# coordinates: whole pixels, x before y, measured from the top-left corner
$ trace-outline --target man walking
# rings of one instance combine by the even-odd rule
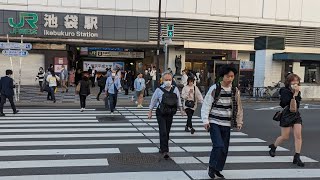
[[[0,81],[0,91],[1,95],[0,108],[0,116],[5,116],[5,114],[3,112],[3,108],[6,101],[6,99],[8,99],[11,105],[12,111],[13,109],[13,114],[17,114],[19,112],[16,108],[13,100],[14,92],[14,90],[13,90],[15,87],[14,82],[12,78],[12,74],[13,74],[12,70],[6,70],[6,76],[2,77]]]
[[[152,90],[154,93],[157,85],[156,82],[156,78],[157,74],[156,67],[154,66],[150,73],[150,75],[152,79]]]
[[[144,78],[146,85],[144,96],[149,96],[149,90],[152,78],[151,80],[151,77],[149,71],[146,69],[145,71]]]
[[[181,102],[180,93],[177,87],[172,86],[172,80],[173,78],[171,73],[166,72],[163,76],[163,85],[155,90],[150,103],[149,110],[148,118],[151,119],[152,115],[153,108],[156,106],[157,107],[156,112],[157,121],[159,126],[160,145],[160,149],[159,151],[165,159],[169,158],[168,151],[169,153],[169,136],[173,120],[173,117],[176,113],[179,106],[183,117],[184,113]]]
[[[96,99],[99,101],[100,101],[100,98],[99,98],[101,94],[105,88],[107,77],[106,78],[106,73],[104,73],[99,77],[98,84],[98,85],[100,89]]]
[[[60,77],[61,81],[61,85],[63,89],[62,92],[62,93],[67,92],[68,92],[67,82],[69,77],[68,76],[68,72],[63,64],[61,71]]]
[[[110,108],[111,114],[114,114],[114,110],[116,106],[117,102],[117,97],[118,93],[121,89],[121,85],[120,78],[116,76],[116,75],[115,71],[112,71],[112,76],[107,79],[105,88],[106,96],[110,97],[109,98]]]
[[[201,113],[201,117],[205,128],[210,134],[211,139],[212,143],[212,149],[209,162],[209,169],[208,174],[213,180],[217,176],[221,178],[225,177],[219,172],[223,170],[227,157],[230,139],[230,128],[236,128],[241,131],[243,120],[243,110],[242,108],[239,90],[235,87],[232,86],[235,77],[237,73],[236,69],[229,65],[226,65],[221,68],[219,73],[219,77],[223,79],[221,83],[219,82],[210,87],[209,91],[206,95],[202,106]]]

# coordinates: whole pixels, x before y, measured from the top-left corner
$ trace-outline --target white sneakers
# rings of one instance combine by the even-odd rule
[[[137,108],[143,108],[143,106],[142,105],[138,105]]]
[[[85,109],[86,108],[82,108],[81,107],[80,112],[83,112]]]

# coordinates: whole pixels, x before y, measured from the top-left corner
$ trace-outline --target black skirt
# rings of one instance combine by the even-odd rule
[[[292,127],[296,124],[302,124],[302,119],[299,111],[295,113],[293,114],[295,114],[291,119],[290,123],[289,124],[287,119],[286,121],[285,118],[281,118],[280,122],[280,126],[283,127]]]

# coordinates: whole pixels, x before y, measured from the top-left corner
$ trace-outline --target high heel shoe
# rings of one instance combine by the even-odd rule
[[[302,167],[306,166],[305,165],[301,160],[300,158],[300,154],[298,153],[297,153],[294,155],[293,164],[297,164],[297,166]]]
[[[272,145],[269,145],[270,151],[269,150],[269,154],[271,157],[275,157],[276,149],[277,148],[274,144],[270,144]]]

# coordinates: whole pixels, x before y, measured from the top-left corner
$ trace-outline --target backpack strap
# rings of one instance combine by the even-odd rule
[[[170,90],[170,93],[174,93],[174,91],[176,87],[173,85]]]
[[[215,106],[220,98],[221,88],[221,83],[219,82],[217,83],[216,84],[216,89],[214,90],[214,94],[212,91],[212,95],[214,99],[213,106]]]
[[[160,90],[164,92],[162,93],[167,93],[169,92],[162,87],[159,87]]]

